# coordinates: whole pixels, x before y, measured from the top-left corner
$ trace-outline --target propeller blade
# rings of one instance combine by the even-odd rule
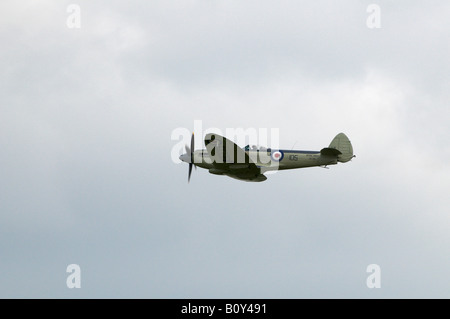
[[[194,142],[194,132],[192,133],[191,142],[190,148],[191,152],[191,163],[193,163],[193,153],[195,149]]]
[[[190,147],[187,145],[185,145],[186,155],[189,154],[190,156],[189,162],[188,179],[188,183],[189,183],[192,172],[192,167],[195,166],[196,169],[196,165],[194,165],[194,154],[195,149],[194,140],[194,133],[192,133],[191,141],[190,143]]]
[[[191,163],[189,163],[189,168],[188,179],[188,183],[189,183],[192,171],[192,168],[193,164]]]
[[[192,173],[192,168],[194,165],[196,169],[196,167],[193,163],[194,159],[194,152],[195,148],[194,141],[194,133],[192,133],[190,147],[187,145],[185,145],[186,153],[189,154],[190,154],[189,168],[188,175],[188,183],[190,182],[190,178]]]

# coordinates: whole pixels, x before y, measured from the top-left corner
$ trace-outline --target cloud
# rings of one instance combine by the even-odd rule
[[[105,297],[198,298],[403,297],[447,297],[449,264],[442,249],[449,243],[447,207],[450,176],[447,162],[448,74],[448,5],[443,2],[427,6],[415,1],[406,7],[381,1],[381,29],[366,28],[367,3],[300,3],[285,0],[279,3],[224,1],[211,2],[191,1],[136,3],[81,1],[81,29],[67,28],[67,3],[2,3],[1,35],[9,44],[0,54],[2,95],[0,110],[0,190],[2,270],[1,297]],[[328,145],[334,135],[342,131],[350,137],[357,156],[352,162],[331,167],[279,172],[260,184],[244,183],[197,169],[187,185],[187,165],[171,163],[171,132],[179,126],[192,130],[196,119],[202,120],[203,128],[280,128],[280,147],[317,150]],[[82,273],[82,287],[78,292],[64,287],[67,264],[79,263]],[[378,263],[382,270],[382,288],[375,292],[365,286],[367,264]]]

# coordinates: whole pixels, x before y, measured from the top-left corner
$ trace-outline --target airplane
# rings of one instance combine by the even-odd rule
[[[230,140],[222,136],[215,133],[210,133],[205,136],[205,143],[206,149],[199,150],[195,150],[193,133],[191,139],[191,145],[185,145],[186,153],[179,156],[180,160],[189,164],[188,179],[189,184],[193,166],[207,169],[211,174],[220,175],[224,175],[238,180],[252,182],[262,182],[268,178],[263,174],[268,171],[293,169],[317,166],[327,168],[327,166],[337,164],[338,162],[345,163],[356,157],[353,153],[353,148],[351,142],[344,133],[340,133],[335,136],[328,147],[323,148],[319,151],[290,150],[276,149],[252,146],[248,145],[242,148]]]

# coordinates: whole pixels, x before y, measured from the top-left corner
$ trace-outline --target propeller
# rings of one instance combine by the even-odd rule
[[[188,183],[189,183],[192,171],[194,157],[193,153],[195,148],[194,145],[194,133],[192,133],[191,141],[190,145],[190,149],[188,145],[185,146],[185,147],[187,154],[190,154],[189,168],[188,175]]]

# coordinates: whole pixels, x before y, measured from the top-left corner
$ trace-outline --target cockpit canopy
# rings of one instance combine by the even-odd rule
[[[247,145],[244,147],[244,151],[269,151],[271,150],[267,148],[262,146],[255,145],[249,146],[251,145]]]

